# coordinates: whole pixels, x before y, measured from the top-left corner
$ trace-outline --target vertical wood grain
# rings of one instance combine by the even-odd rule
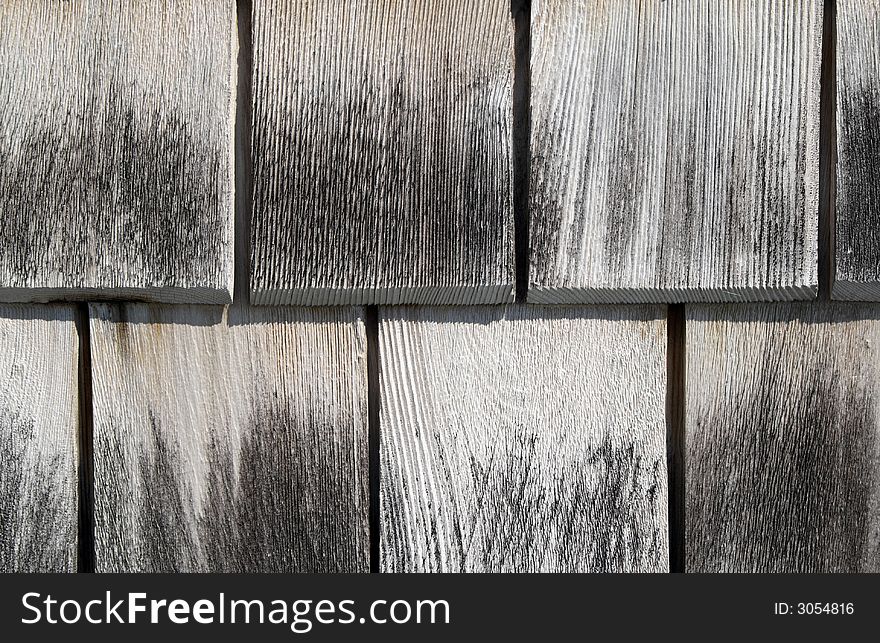
[[[94,305],[91,310],[94,418],[96,561],[98,571],[359,572],[368,570],[368,472],[365,332],[359,313],[354,309],[320,310],[177,307],[138,305]]]
[[[531,178],[530,301],[538,303],[773,300],[813,298],[817,289],[819,90],[823,7],[821,0],[755,0],[607,2],[603,0],[534,0],[532,7]]]
[[[688,308],[687,347],[686,472],[686,554],[688,572],[875,572],[880,570],[880,405],[880,307],[867,305],[782,304],[720,307],[698,306]]]
[[[195,303],[227,303],[231,297],[233,249],[233,135],[237,41],[235,3],[212,0],[68,0],[0,0],[0,301],[34,301],[112,297]]]
[[[833,298],[841,300],[880,300],[880,185],[880,3],[876,0],[837,0],[837,133],[836,266]]]
[[[78,426],[77,387],[77,338],[73,306],[28,306],[2,305],[0,309],[0,572],[75,572],[77,563],[77,430]]]
[[[381,406],[381,569],[385,572],[483,572],[666,571],[668,567],[667,492],[664,415],[666,326],[659,309],[649,308],[481,308],[380,309]]]
[[[467,0],[460,2],[402,2],[398,0],[367,0],[362,2],[265,0],[254,4],[254,139],[254,194],[251,295],[256,304],[497,303],[514,298],[514,227],[512,205],[512,131],[513,29],[509,0]]]

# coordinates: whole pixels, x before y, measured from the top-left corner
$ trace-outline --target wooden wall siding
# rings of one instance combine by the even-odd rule
[[[0,301],[38,301],[95,297],[110,297],[189,302],[229,302],[232,277],[233,183],[233,130],[237,41],[235,3],[210,0],[69,0],[0,0]]]
[[[514,252],[512,200],[512,123],[513,29],[509,0],[415,1],[262,0],[254,3],[254,207],[252,227],[252,302],[259,304],[496,303],[514,299]]]
[[[755,0],[606,2],[598,0],[535,0],[532,5],[531,114],[531,244],[529,301],[546,303],[811,299],[817,291],[817,261],[820,55],[823,11],[822,0]]]
[[[686,524],[687,572],[855,572],[880,570],[880,443],[878,439],[880,376],[880,306],[857,306],[783,304],[689,308],[687,317]]]
[[[78,485],[77,471],[78,437],[77,338],[73,308],[69,306],[42,307],[3,305],[0,309],[0,572],[75,572],[77,563]]]
[[[832,294],[835,299],[880,300],[880,149],[880,3],[876,0],[837,0],[837,153],[836,278]]]
[[[380,473],[381,570],[387,572],[666,571],[668,567],[667,488],[664,415],[666,322],[657,308],[478,308],[468,309],[386,309],[381,314],[379,343],[381,360],[381,462]]]
[[[362,572],[369,569],[367,407],[365,330],[357,309],[316,310],[191,307],[139,305],[91,305],[94,417],[96,566],[99,571]]]

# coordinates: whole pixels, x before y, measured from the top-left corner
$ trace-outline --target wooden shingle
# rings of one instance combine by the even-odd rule
[[[380,478],[381,572],[563,572],[664,571],[668,570],[667,483],[664,411],[666,388],[666,326],[660,308],[597,308],[466,308],[385,309],[380,316]]]
[[[95,554],[97,571],[134,572],[191,571],[222,572],[360,572],[369,570],[367,412],[365,331],[357,309],[314,309],[125,305],[91,305],[95,483]]]
[[[606,303],[809,299],[817,291],[817,258],[820,58],[823,11],[821,0],[753,0],[608,2],[603,0],[539,0],[532,4],[531,61],[530,301],[540,303],[602,302]]]
[[[251,301],[257,304],[333,305],[338,304],[405,303],[467,304],[512,301],[514,285],[512,186],[512,126],[513,30],[509,0],[467,0],[460,2],[402,2],[395,0],[369,0],[362,2],[265,0],[254,4],[253,158],[254,166]]]
[[[74,306],[0,305],[0,573],[19,572],[55,573],[76,571],[78,534],[78,436],[77,337]]]
[[[235,2],[181,0],[117,2],[112,0],[29,1],[0,0],[0,301],[43,301],[57,299],[112,298],[197,303],[224,303],[231,300],[233,244],[233,140],[237,45]]]
[[[875,301],[880,300],[880,3],[876,0],[837,0],[837,132],[836,271],[833,293],[833,299]]]
[[[877,572],[880,568],[880,511],[880,436],[877,397],[880,386],[880,306],[812,304],[697,306],[688,308],[686,361],[687,367],[685,461],[685,548],[687,572],[751,572],[770,573]]]

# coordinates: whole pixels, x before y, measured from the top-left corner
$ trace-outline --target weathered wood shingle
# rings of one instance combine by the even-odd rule
[[[29,1],[0,0],[0,295],[0,300],[26,301],[98,297],[194,302],[229,302],[232,284],[233,176],[233,130],[237,41],[234,1],[182,0],[116,2],[112,0]]]
[[[379,354],[381,367],[380,476],[381,571],[388,572],[666,571],[668,565],[667,492],[664,415],[666,326],[658,308],[550,309],[534,308],[415,309],[383,310],[380,320]]]
[[[397,0],[368,0],[364,2],[263,0],[254,4],[254,207],[252,229],[252,301],[259,304],[492,303],[512,300],[514,279],[512,192],[512,121],[513,31],[509,0],[466,0],[462,2],[401,2]]]
[[[77,498],[78,413],[77,382],[77,339],[73,306],[30,306],[4,305],[0,308],[0,572],[76,572],[78,511]]]
[[[880,572],[880,428],[877,397],[880,392],[880,306],[779,304],[689,308],[687,319],[687,387],[685,468],[686,518],[686,567],[688,572]]]
[[[837,140],[838,144],[836,218],[836,277],[833,292],[834,299],[875,301],[880,299],[880,3],[876,0],[837,0]]]
[[[593,302],[761,300],[811,298],[817,290],[817,252],[820,52],[823,10],[821,0],[751,0],[608,2],[604,0],[539,0],[532,3],[531,78],[531,244],[529,301],[549,303]]]
[[[305,311],[286,308],[262,309],[140,305],[92,305],[96,562],[98,571],[353,572],[368,571],[368,476],[365,330],[355,309]]]

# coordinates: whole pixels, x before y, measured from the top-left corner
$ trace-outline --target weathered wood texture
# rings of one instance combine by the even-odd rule
[[[98,571],[348,572],[369,570],[366,354],[364,326],[354,309],[304,311],[285,308],[263,309],[140,306],[92,305],[96,553]]]
[[[877,301],[880,297],[880,177],[880,0],[837,0],[837,133],[836,270],[833,294],[834,299]]]
[[[823,12],[821,0],[753,0],[608,2],[597,0],[537,0],[532,4],[530,301],[548,303],[805,299],[813,297],[818,286],[817,263],[820,50]]]
[[[78,485],[77,472],[78,437],[77,338],[73,308],[69,306],[26,306],[0,305],[0,572],[75,572],[77,563]]]
[[[466,0],[459,2],[401,2],[397,0],[367,0],[363,2],[265,0],[254,4],[254,207],[252,229],[252,302],[259,304],[496,303],[513,299],[514,269],[512,195],[512,120],[513,30],[509,0]]]
[[[228,302],[231,297],[233,249],[233,131],[237,41],[234,3],[209,0],[119,0],[0,0],[0,300],[13,301],[114,297],[179,302]]]
[[[384,310],[380,324],[381,386],[381,571],[389,572],[666,571],[668,562],[667,495],[664,412],[666,326],[659,309],[635,308],[566,309],[503,308],[447,309]]]
[[[878,435],[880,378],[880,306],[780,304],[689,308],[687,332],[686,484],[686,566],[690,572],[837,572],[880,571],[880,464]]]

